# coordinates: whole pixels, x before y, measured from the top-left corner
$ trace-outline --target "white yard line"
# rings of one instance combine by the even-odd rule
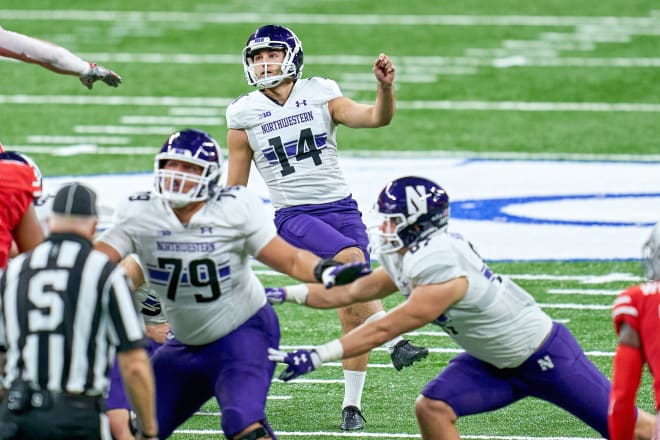
[[[658,19],[654,17],[582,16],[485,15],[432,15],[370,14],[293,14],[210,12],[121,11],[87,10],[29,10],[5,9],[0,11],[0,19],[7,20],[81,21],[118,22],[228,23],[249,23],[282,22],[292,24],[337,25],[349,25],[362,26],[366,25],[415,26],[436,26],[440,25],[457,26],[530,26],[534,27],[599,25],[604,26],[612,26],[653,27],[658,25]]]

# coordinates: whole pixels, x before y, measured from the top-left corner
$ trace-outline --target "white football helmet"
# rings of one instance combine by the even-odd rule
[[[648,280],[660,280],[660,221],[653,228],[649,237],[642,247],[644,270],[645,268],[645,275]]]

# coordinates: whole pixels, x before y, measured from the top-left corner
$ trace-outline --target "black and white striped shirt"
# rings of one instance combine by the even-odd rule
[[[114,359],[115,350],[123,351],[146,346],[143,322],[137,315],[123,270],[110,262],[105,255],[93,249],[91,243],[83,237],[71,234],[54,234],[33,251],[19,256],[11,261],[0,281],[0,345],[5,345],[7,352],[5,386],[9,387],[22,370],[22,378],[31,382],[35,388],[78,394],[101,395],[106,392],[108,384],[108,369]]]

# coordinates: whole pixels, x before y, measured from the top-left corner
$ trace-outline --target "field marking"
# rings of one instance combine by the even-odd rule
[[[577,294],[581,295],[594,296],[614,296],[620,293],[624,289],[558,289],[548,289],[547,293],[551,294],[562,295]]]
[[[377,433],[361,432],[338,432],[316,431],[305,432],[297,431],[277,431],[276,429],[275,434],[281,437],[301,437],[310,438],[322,436],[358,439],[365,438],[390,438],[413,439],[419,439],[421,434],[393,433],[381,432]],[[515,436],[477,435],[461,434],[461,438],[465,439],[480,440],[596,440],[600,437],[543,437]],[[223,434],[223,430],[205,430],[183,429],[181,430],[176,430],[175,433],[180,434],[209,435],[214,435]]]
[[[603,275],[565,275],[543,274],[513,274],[499,273],[499,275],[521,280],[528,280],[532,281],[536,280],[557,281],[576,281],[585,284],[602,284],[614,282],[626,282],[635,283],[643,280],[642,276],[626,273],[615,273]],[[284,276],[279,272],[272,270],[256,260],[252,260],[252,268],[258,275],[277,276]]]
[[[293,14],[212,12],[120,11],[95,11],[70,9],[64,10],[36,10],[2,9],[0,13],[0,19],[7,20],[83,21],[128,22],[132,23],[141,22],[208,23],[254,23],[275,22],[323,25],[355,25],[436,26],[440,25],[455,26],[528,26],[536,27],[597,25],[604,26],[629,26],[635,28],[653,28],[659,21],[653,17],[579,16],[494,15],[442,15],[438,14],[416,15],[386,14]]]
[[[428,348],[430,353],[445,354],[459,354],[464,352],[465,350],[458,348],[437,347],[435,348]],[[281,345],[278,349],[285,351],[289,351],[301,349],[309,350],[310,349],[316,348],[316,345],[308,345],[298,344],[296,345]],[[595,350],[585,351],[586,355],[596,357],[614,357],[614,352]],[[323,366],[341,366],[340,362],[335,363],[324,363]],[[371,350],[372,351],[388,351],[384,348],[378,347]],[[376,368],[388,364],[370,364],[368,365],[372,365]],[[333,380],[331,383],[340,383]],[[343,383],[343,380],[339,381]]]
[[[398,80],[404,82],[421,82],[425,77],[414,75],[423,69],[428,81],[428,74],[471,74],[476,67],[495,67],[499,68],[518,67],[607,67],[630,68],[660,68],[660,57],[561,57],[540,52],[522,53],[508,49],[487,49],[467,48],[465,56],[431,56],[427,57],[409,56],[392,56],[399,73]],[[240,55],[224,54],[183,54],[107,53],[97,52],[80,54],[85,57],[104,63],[181,64],[200,65],[209,64],[216,65],[241,65]],[[304,57],[307,63],[315,65],[348,65],[363,66],[373,63],[373,57],[341,55],[312,55]],[[368,78],[369,90],[374,89],[373,76],[369,74],[344,74],[340,77],[345,82],[355,79]],[[365,81],[354,81],[362,90]],[[0,61],[15,62],[10,59],[0,57]]]
[[[562,160],[587,162],[592,161],[604,162],[604,161],[645,163],[660,162],[660,154],[631,155],[625,154],[586,154],[552,153],[496,152],[479,152],[459,150],[455,151],[418,151],[410,150],[406,151],[384,150],[347,150],[342,152],[342,156],[359,158],[363,157],[378,158],[461,158],[470,157],[474,159],[503,160],[526,160],[555,161]],[[95,133],[118,134],[158,134],[169,135],[177,129],[173,127],[146,127],[147,131],[140,133],[140,127],[116,126],[91,126],[96,128],[88,130],[83,126],[76,126],[73,130],[79,133],[87,133],[91,131]],[[84,154],[99,155],[155,155],[159,147],[149,146],[123,146],[101,147],[89,143],[89,148]],[[75,151],[70,153],[70,149],[76,150],[79,145],[73,145],[55,148],[50,146],[29,144],[31,145],[13,145],[14,149],[27,153],[35,153],[53,155],[66,155],[79,154]]]
[[[660,112],[660,104],[648,103],[617,103],[595,102],[538,102],[516,101],[466,101],[433,100],[429,101],[397,101],[397,108],[403,110],[502,111],[543,112],[565,111],[584,112],[630,112],[655,113]],[[215,107],[226,107],[234,98],[182,97],[165,96],[161,97],[153,97],[105,96],[101,97],[70,95],[18,95],[0,95],[0,104],[27,104],[42,105],[46,104],[75,105],[142,106],[162,106],[193,105]],[[204,118],[216,124],[225,123],[221,118]],[[165,121],[180,121],[179,118],[169,118],[165,117],[159,119],[158,123]],[[136,119],[132,123],[150,123]]]

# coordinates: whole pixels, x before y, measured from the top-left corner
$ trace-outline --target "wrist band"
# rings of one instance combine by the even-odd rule
[[[315,349],[318,354],[321,361],[325,362],[342,359],[344,350],[342,345],[338,338],[323,345],[316,347]]]
[[[298,285],[285,286],[286,292],[286,301],[291,302],[295,302],[302,305],[306,304],[306,300],[309,292],[308,286],[305,284],[298,284]]]

